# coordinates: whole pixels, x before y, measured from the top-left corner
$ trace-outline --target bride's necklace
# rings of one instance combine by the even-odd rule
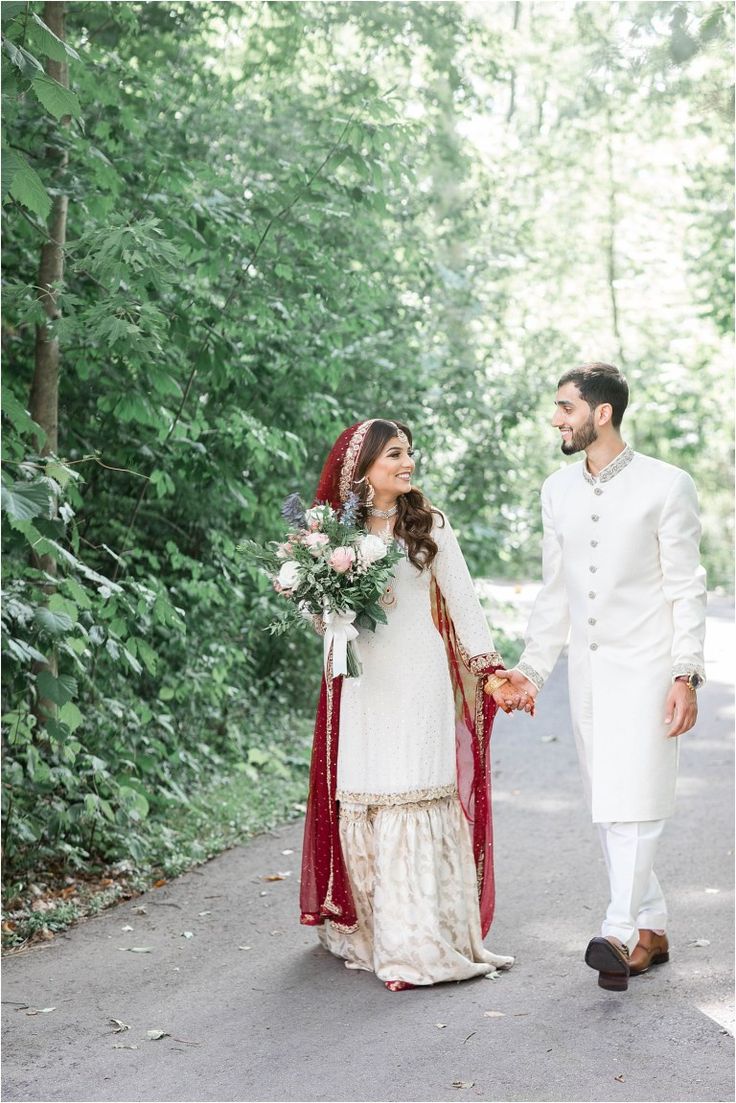
[[[395,505],[388,510],[383,510],[370,506],[367,513],[371,516],[385,519],[386,523],[383,532],[380,534],[382,539],[388,544],[391,542],[391,532],[390,519],[396,515],[399,507]]]

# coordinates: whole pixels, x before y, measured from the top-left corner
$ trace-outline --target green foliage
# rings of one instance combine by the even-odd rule
[[[343,427],[365,416],[400,416],[416,431],[422,489],[451,516],[475,571],[512,578],[539,573],[538,485],[561,459],[547,420],[555,381],[565,368],[584,359],[619,359],[631,378],[634,400],[625,425],[632,444],[690,469],[702,494],[710,584],[730,581],[731,434],[722,410],[730,386],[731,6],[711,2],[537,5],[427,3],[92,2],[68,7],[65,44],[44,26],[39,3],[5,3],[2,7],[5,204],[4,417],[4,824],[10,877],[38,863],[149,860],[160,837],[176,855],[175,834],[206,787],[235,776],[244,802],[270,778],[304,786],[303,749],[293,733],[313,708],[320,666],[318,640],[275,639],[265,631],[279,605],[266,579],[244,571],[234,549],[242,539],[264,543],[280,535],[279,505],[287,493],[314,485],[327,449]],[[65,273],[52,330],[61,346],[59,456],[40,457],[44,437],[27,412],[36,325],[44,319],[36,281],[52,182],[70,198]],[[69,63],[69,92],[49,77],[49,61]],[[60,181],[53,154],[63,149],[68,159]]]

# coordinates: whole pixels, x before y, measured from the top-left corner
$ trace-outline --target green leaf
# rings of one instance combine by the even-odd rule
[[[48,671],[41,671],[36,678],[39,697],[48,699],[59,705],[65,705],[77,692],[77,683],[75,679],[68,675],[55,676]]]
[[[12,521],[27,521],[35,517],[42,516],[48,517],[51,505],[51,492],[46,484],[38,482],[25,483],[15,482],[10,487],[2,486],[1,499],[2,508]]]
[[[77,706],[73,701],[68,700],[59,711],[59,720],[67,726],[71,732],[75,731],[77,727],[81,724],[83,719],[82,714]]]
[[[35,24],[34,38],[37,40],[39,52],[52,59],[61,62],[66,61],[68,57],[80,61],[79,56],[75,50],[55,34],[35,12],[31,12],[31,18]]]
[[[8,22],[27,9],[27,4],[26,0],[4,0],[0,7],[0,21],[4,23]]]
[[[68,631],[73,627],[73,622],[70,616],[65,612],[55,612],[43,606],[36,609],[34,619],[41,629],[52,635],[58,635]]]
[[[32,433],[37,439],[38,443],[41,447],[46,441],[46,433],[32,418],[21,402],[7,389],[3,387],[2,396],[2,411],[19,434]]]
[[[15,65],[26,78],[31,79],[40,74],[44,73],[43,66],[35,57],[22,47],[12,42],[8,38],[3,38],[3,48],[13,64]],[[7,4],[3,3],[1,8],[4,10]]]
[[[5,194],[9,194],[21,204],[45,221],[51,209],[51,200],[37,172],[32,168],[21,154],[14,150],[2,149],[2,171]]]
[[[77,95],[48,76],[37,76],[31,83],[32,89],[40,102],[49,113],[60,119],[68,115],[78,118],[81,116],[81,109]]]

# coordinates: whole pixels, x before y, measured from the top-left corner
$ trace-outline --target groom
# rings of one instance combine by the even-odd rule
[[[514,671],[502,671],[529,708],[551,672],[570,632],[568,671],[572,723],[585,791],[599,834],[610,879],[610,900],[599,936],[589,941],[585,962],[599,973],[598,984],[606,989],[626,990],[629,977],[668,960],[667,909],[653,866],[658,840],[673,811],[679,736],[692,728],[697,718],[697,689],[704,681],[705,573],[699,562],[700,529],[696,491],[691,477],[676,467],[633,451],[622,439],[620,426],[628,401],[628,384],[617,368],[593,362],[566,372],[559,381],[552,424],[560,431],[563,454],[585,453],[584,461],[561,468],[545,481],[541,493],[543,524],[543,586],[530,616],[524,652]]]

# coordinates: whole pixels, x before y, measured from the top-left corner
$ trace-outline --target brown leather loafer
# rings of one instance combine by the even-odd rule
[[[631,976],[639,975],[647,971],[651,966],[666,963],[669,959],[669,946],[666,934],[657,934],[654,930],[642,929],[639,933],[639,942],[631,954],[629,963]]]
[[[587,965],[599,972],[598,985],[604,989],[618,991],[625,991],[628,987],[628,980],[630,971],[628,949],[612,936],[595,936],[589,943],[585,953],[585,961]]]

